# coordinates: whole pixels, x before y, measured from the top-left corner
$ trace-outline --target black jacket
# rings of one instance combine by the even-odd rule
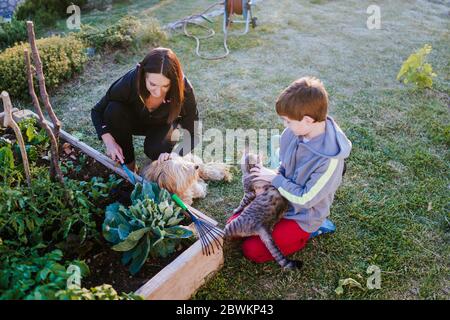
[[[132,113],[139,119],[146,119],[146,123],[150,125],[163,125],[167,123],[169,112],[169,108],[165,108],[164,105],[169,103],[164,103],[154,111],[150,113],[138,95],[137,84],[137,68],[134,68],[113,83],[108,90],[103,98],[91,109],[91,117],[96,131],[99,138],[104,134],[110,132],[104,121],[103,115],[109,101],[113,101],[120,102],[127,106]],[[185,82],[184,100],[179,117],[174,121],[190,132],[192,149],[194,146],[194,122],[198,120],[198,112],[193,87],[185,76],[184,80]]]

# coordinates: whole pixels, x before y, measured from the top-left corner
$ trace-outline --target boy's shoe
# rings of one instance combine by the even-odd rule
[[[310,234],[309,240],[310,239],[317,236],[318,236],[322,234],[335,232],[336,228],[336,227],[333,222],[332,222],[328,219],[326,219],[319,228],[318,230]]]

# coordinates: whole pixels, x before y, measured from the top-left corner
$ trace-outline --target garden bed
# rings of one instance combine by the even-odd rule
[[[201,245],[199,240],[183,239],[172,255],[166,258],[149,258],[139,272],[132,277],[127,267],[121,264],[121,253],[112,250],[110,243],[100,236],[98,241],[85,242],[82,247],[71,244],[70,237],[63,243],[64,258],[85,260],[90,269],[90,276],[83,278],[82,286],[88,288],[101,285],[105,283],[110,284],[119,292],[128,292],[133,291],[147,299],[188,299],[205,281],[208,276],[218,270],[223,265],[223,254],[221,250],[217,250],[211,256],[204,256],[201,251]],[[117,201],[125,205],[129,205],[131,192],[134,188],[125,172],[110,159],[61,129],[60,136],[60,159],[65,176],[75,180],[86,181],[93,177],[106,179],[112,174],[125,178],[114,189],[108,197],[100,199],[96,205],[103,210],[110,204]],[[29,117],[37,117],[34,113],[28,110],[14,112],[14,118],[18,122]],[[196,213],[216,225],[218,223],[191,207]],[[103,219],[99,218],[95,222],[100,234]],[[39,159],[40,164],[48,166],[50,162]],[[0,122],[4,121],[0,113]],[[58,248],[62,248],[60,243]],[[193,229],[192,225],[188,228]]]

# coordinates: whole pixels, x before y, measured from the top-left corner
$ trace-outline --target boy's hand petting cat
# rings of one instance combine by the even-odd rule
[[[259,164],[257,164],[249,171],[251,172],[250,176],[254,177],[253,180],[254,181],[260,180],[265,181],[271,183],[274,178],[275,178],[277,174],[272,170],[265,167]]]

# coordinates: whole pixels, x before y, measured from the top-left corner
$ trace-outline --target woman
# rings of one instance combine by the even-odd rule
[[[163,48],[155,48],[134,68],[113,83],[104,96],[91,111],[92,120],[98,136],[105,144],[107,154],[114,160],[127,165],[131,170],[136,171],[133,141],[133,135],[145,136],[144,152],[150,159],[162,161],[170,159],[173,155],[172,150],[176,142],[171,140],[172,133],[179,124],[190,133],[191,139],[190,149],[194,148],[194,123],[198,118],[198,111],[192,86],[183,74],[179,60],[171,49]],[[181,150],[186,154],[191,150]]]

